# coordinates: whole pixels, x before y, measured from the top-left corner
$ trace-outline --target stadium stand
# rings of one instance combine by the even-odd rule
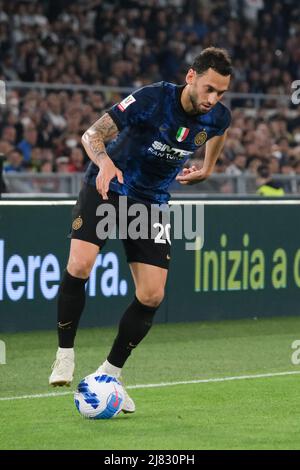
[[[257,167],[266,164],[271,173],[291,176],[300,175],[300,108],[291,101],[291,83],[300,77],[300,6],[296,0],[281,2],[265,0],[194,1],[190,0],[154,0],[110,1],[102,0],[76,1],[63,0],[55,1],[24,1],[0,2],[0,79],[7,83],[7,104],[3,108],[0,119],[0,153],[5,155],[4,174],[49,173],[81,173],[86,167],[87,159],[80,142],[81,135],[109,106],[127,94],[115,88],[98,91],[94,88],[82,90],[71,88],[82,85],[135,88],[162,80],[184,83],[185,74],[194,56],[209,45],[224,47],[233,55],[235,72],[231,88],[230,106],[233,111],[233,118],[226,145],[215,171],[234,179],[242,175],[258,176]],[[225,181],[218,189],[225,193],[234,190]],[[57,90],[45,89],[46,85],[60,83],[62,88]],[[298,188],[288,183],[286,191],[298,192]],[[203,155],[199,153],[194,163],[201,165]],[[264,97],[258,103],[255,96]],[[32,83],[27,89],[22,84]]]

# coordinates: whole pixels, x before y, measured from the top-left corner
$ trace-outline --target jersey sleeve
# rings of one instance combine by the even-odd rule
[[[119,131],[120,131],[126,127],[144,123],[151,118],[154,112],[157,107],[161,91],[161,86],[154,86],[152,85],[146,86],[134,92],[119,103],[112,106],[107,112],[113,120],[117,126]]]
[[[224,111],[219,123],[219,131],[215,134],[219,136],[223,135],[227,128],[230,126],[231,122],[231,114],[229,110],[229,109],[224,106]]]

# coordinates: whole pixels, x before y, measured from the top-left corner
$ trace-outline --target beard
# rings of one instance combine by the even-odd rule
[[[211,109],[205,110],[206,109],[202,109],[199,107],[203,104],[202,103],[198,104],[197,98],[192,92],[189,94],[189,98],[193,108],[193,110],[191,113],[192,115],[199,114],[205,114],[209,112],[210,110]]]

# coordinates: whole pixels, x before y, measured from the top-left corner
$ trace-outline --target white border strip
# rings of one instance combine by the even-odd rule
[[[210,201],[202,200],[180,200],[170,201],[170,205],[183,205],[187,204],[200,205],[300,205],[300,199],[298,200],[226,200],[208,200]]]
[[[77,202],[75,200],[71,200],[53,201],[48,200],[46,201],[0,201],[0,206],[58,206],[65,205],[63,206],[69,205],[73,205]]]
[[[295,205],[300,205],[300,199],[298,200],[212,200],[208,201],[204,200],[178,200],[170,201],[170,205],[230,205]],[[0,206],[70,206],[75,204],[77,200],[70,200],[52,201],[46,200],[48,201],[0,201]]]
[[[281,376],[298,375],[300,374],[300,370],[298,371],[289,371],[274,373],[270,373],[251,375],[237,376],[217,378],[203,379],[187,381],[168,382],[164,382],[155,384],[145,384],[126,386],[126,390],[134,389],[138,389],[155,388],[173,386],[180,385],[184,385],[206,383],[211,383],[231,381],[239,380],[254,379],[265,378],[269,378]],[[54,393],[56,392],[41,394],[29,395],[10,397],[1,397],[0,401],[6,401],[26,399],[41,398],[55,397],[60,396],[70,395],[74,393],[74,391],[66,391]]]

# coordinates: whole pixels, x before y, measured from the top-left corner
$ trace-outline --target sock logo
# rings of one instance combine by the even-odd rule
[[[72,321],[66,323],[58,322],[58,327],[62,329],[69,329],[72,327],[68,326],[72,324]]]

